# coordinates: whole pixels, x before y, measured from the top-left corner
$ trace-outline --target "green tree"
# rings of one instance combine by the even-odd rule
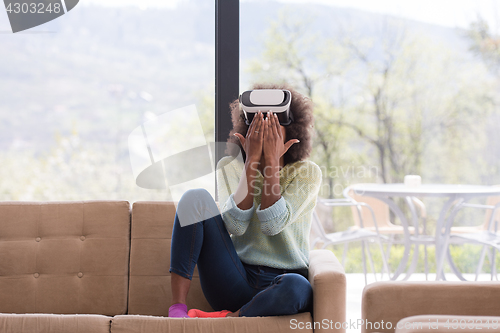
[[[286,82],[291,84],[308,97],[312,98],[315,104],[315,125],[314,158],[323,167],[325,179],[328,186],[321,192],[324,196],[333,197],[334,193],[335,179],[326,175],[335,166],[341,165],[340,154],[340,147],[342,130],[340,125],[326,120],[331,118],[333,111],[342,109],[332,107],[331,103],[324,103],[329,99],[316,98],[322,84],[328,84],[331,80],[342,76],[349,66],[350,60],[345,49],[330,43],[326,48],[318,47],[323,41],[322,37],[311,29],[316,16],[306,13],[299,13],[292,11],[289,7],[285,7],[279,13],[278,20],[271,22],[264,43],[264,51],[262,57],[250,61],[247,69],[252,75],[253,81]]]
[[[439,156],[446,156],[446,151],[456,145],[461,146],[472,139],[480,144],[476,137],[482,125],[482,117],[491,107],[489,100],[489,90],[483,79],[485,73],[479,68],[466,63],[459,55],[423,36],[408,31],[403,21],[387,18],[377,23],[369,34],[357,32],[354,24],[347,29],[332,29],[338,32],[332,36],[322,36],[312,30],[312,19],[302,12],[300,19],[286,11],[269,28],[262,57],[251,62],[249,69],[256,80],[285,81],[293,83],[314,100],[316,107],[316,146],[323,153],[315,155],[319,162],[329,170],[332,164],[347,167],[354,160],[378,166],[379,180],[383,182],[401,182],[405,174],[412,173],[422,174],[428,172],[421,167],[424,160],[437,160],[444,165],[451,163],[455,165],[462,156],[445,161]],[[466,170],[466,163],[460,163],[454,174],[463,174]],[[439,177],[431,173],[432,178],[449,177],[449,172],[441,170]],[[344,181],[357,181],[356,177],[343,176]],[[328,182],[332,183],[332,179],[327,174]],[[427,149],[432,145],[438,148]]]
[[[466,34],[470,42],[470,49],[474,54],[479,55],[488,66],[492,72],[499,76],[500,76],[500,35],[492,32],[487,21],[478,15],[476,21],[472,22]]]
[[[495,106],[493,113],[488,118],[488,125],[483,129],[487,134],[486,140],[488,149],[483,154],[483,159],[487,161],[483,167],[482,177],[487,184],[498,184],[500,180],[500,137],[498,129],[500,122],[500,96],[497,91],[500,91],[500,30],[498,30],[498,14],[497,17],[497,31],[493,30],[485,19],[478,14],[477,19],[471,23],[469,29],[464,33],[469,43],[469,50],[481,60],[493,76],[496,81],[491,82],[492,89],[496,92],[492,98],[492,102]],[[496,7],[491,9],[495,11]]]

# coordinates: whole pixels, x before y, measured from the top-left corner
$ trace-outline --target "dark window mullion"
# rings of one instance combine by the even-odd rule
[[[231,116],[229,110],[229,104],[239,96],[239,0],[215,0],[215,54],[215,142],[226,142],[232,127]],[[216,164],[224,155],[224,149],[220,149],[219,145],[216,145]]]

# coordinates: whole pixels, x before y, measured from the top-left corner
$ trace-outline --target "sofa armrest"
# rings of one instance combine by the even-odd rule
[[[419,315],[455,315],[478,316],[500,316],[500,283],[491,281],[477,282],[457,282],[439,281],[435,282],[427,281],[412,282],[400,281],[392,281],[388,282],[377,282],[366,286],[363,291],[362,304],[362,318],[364,322],[361,332],[394,332],[399,321],[404,318]]]
[[[345,328],[343,324],[346,320],[346,278],[344,269],[338,260],[332,252],[328,250],[311,250],[309,260],[309,280],[313,289],[313,319],[315,326],[314,332],[345,332]],[[338,328],[334,328],[336,323]]]

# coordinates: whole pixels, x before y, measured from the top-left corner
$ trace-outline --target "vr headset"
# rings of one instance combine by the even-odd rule
[[[239,101],[244,113],[245,119],[245,123],[249,126],[258,111],[262,111],[265,118],[267,111],[271,111],[277,115],[280,125],[284,126],[289,125],[293,120],[293,115],[290,110],[291,98],[292,97],[290,91],[279,89],[260,89],[256,90],[244,91],[239,97]]]

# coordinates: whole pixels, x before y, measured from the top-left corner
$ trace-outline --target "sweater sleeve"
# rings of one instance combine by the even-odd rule
[[[227,229],[230,233],[239,236],[243,235],[249,226],[250,220],[255,210],[255,202],[252,207],[246,210],[240,209],[235,202],[233,196],[237,189],[241,175],[243,170],[240,162],[232,157],[228,156],[220,160],[217,167],[217,182],[218,198],[221,210],[221,214]]]
[[[260,204],[257,208],[256,213],[261,223],[261,230],[263,234],[270,236],[277,235],[289,225],[302,216],[306,214],[311,214],[315,206],[322,179],[321,169],[314,163],[310,161],[306,161],[301,167],[296,170],[296,175],[290,184],[285,188],[281,188],[281,198],[272,205],[261,211]]]

